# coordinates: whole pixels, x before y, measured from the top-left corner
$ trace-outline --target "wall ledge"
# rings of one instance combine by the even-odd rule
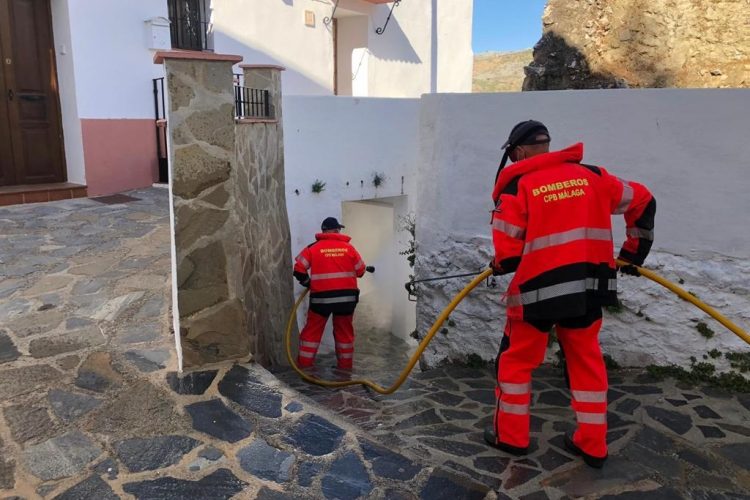
[[[235,123],[240,124],[266,123],[267,124],[278,123],[280,120],[273,118],[241,118],[239,119],[235,119]]]
[[[284,66],[268,64],[242,64],[238,66],[243,69],[273,69],[281,71],[285,71],[286,69]]]
[[[166,51],[157,51],[154,55],[154,64],[163,64],[165,59],[197,60],[204,61],[231,62],[234,64],[241,62],[244,58],[239,55],[223,54],[219,54],[211,52],[192,51],[182,50],[170,50]]]

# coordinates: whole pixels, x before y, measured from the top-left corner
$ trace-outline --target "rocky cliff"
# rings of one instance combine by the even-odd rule
[[[534,50],[534,62],[526,68],[525,90],[547,90],[577,88],[663,87],[706,88],[750,87],[750,0],[549,0],[543,16],[544,33]]]

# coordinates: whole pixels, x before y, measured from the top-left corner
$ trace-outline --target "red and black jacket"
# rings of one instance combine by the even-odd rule
[[[357,279],[363,277],[366,265],[357,251],[350,243],[351,237],[337,233],[318,233],[316,237],[316,242],[305,248],[296,258],[294,268],[294,276],[303,283],[310,279],[310,309],[321,314],[352,314],[358,301],[359,293]]]
[[[656,202],[647,188],[640,184],[619,179],[602,168],[581,164],[584,145],[579,143],[563,150],[540,155],[515,163],[501,172],[493,192],[494,209],[492,219],[495,265],[506,272],[515,272],[507,293],[508,317],[527,320],[551,320],[582,316],[593,306],[615,304],[617,299],[616,270],[613,254],[611,214],[624,214],[627,227],[627,238],[620,252],[620,258],[637,265],[642,264],[652,246]]]

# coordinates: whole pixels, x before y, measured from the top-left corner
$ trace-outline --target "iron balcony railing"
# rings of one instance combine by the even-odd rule
[[[168,182],[168,168],[167,137],[166,104],[164,84],[165,78],[161,77],[152,79],[155,116],[155,125],[158,167],[159,171],[159,182],[164,183]]]
[[[209,0],[168,0],[168,10],[172,47],[176,49],[203,51],[211,50],[209,37],[210,21]]]
[[[190,18],[175,18],[170,25],[171,39],[173,48],[178,49],[200,51],[211,51],[213,47],[210,47],[208,34],[209,22],[197,21]]]
[[[238,85],[234,85],[235,95],[235,117],[239,119],[246,118],[272,118],[270,98],[270,92],[267,90],[256,89]]]

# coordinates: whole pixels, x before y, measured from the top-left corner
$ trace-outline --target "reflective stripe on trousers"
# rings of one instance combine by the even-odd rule
[[[571,392],[574,400],[578,402],[585,403],[607,403],[607,391],[588,391],[572,390]]]
[[[530,241],[524,246],[523,254],[525,255],[538,250],[582,240],[607,241],[612,241],[612,234],[609,229],[599,228],[582,227],[566,231],[543,236]]]
[[[577,422],[581,424],[607,425],[607,417],[606,413],[601,413],[583,412],[577,411],[576,416]]]
[[[599,290],[599,278],[585,278],[585,279],[562,283],[519,294],[507,296],[507,305],[511,307],[531,304],[550,299],[562,296],[575,294],[584,292],[588,290]],[[608,290],[613,291],[617,290],[617,279],[608,279]]]
[[[508,414],[523,415],[527,415],[530,413],[528,404],[512,404],[501,400],[499,403],[499,407],[501,411]]]
[[[500,389],[503,394],[514,395],[523,395],[531,393],[531,383],[523,383],[519,384],[513,383],[506,383],[502,382],[504,383],[500,383]]]

